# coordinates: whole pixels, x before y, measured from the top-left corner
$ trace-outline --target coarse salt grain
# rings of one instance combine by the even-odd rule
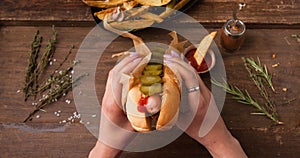
[[[17,92],[15,93],[20,93],[21,91],[22,90],[17,90]]]
[[[36,115],[36,118],[40,118],[40,115]]]
[[[89,123],[91,122],[86,122],[87,125],[91,124]]]
[[[96,114],[91,116],[94,118],[96,117]]]
[[[282,88],[282,89],[285,93],[288,89],[286,88]]]
[[[56,62],[56,59],[53,59],[53,62]]]

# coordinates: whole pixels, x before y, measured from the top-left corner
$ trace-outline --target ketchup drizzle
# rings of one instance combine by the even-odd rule
[[[139,112],[146,112],[146,108],[145,105],[147,105],[149,96],[147,96],[141,95],[140,100],[138,102],[138,107],[137,108]]]

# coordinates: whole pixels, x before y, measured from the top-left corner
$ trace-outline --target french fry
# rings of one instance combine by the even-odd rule
[[[81,1],[90,6],[101,8],[109,8],[123,5],[123,3],[129,1],[127,0],[111,0],[107,1],[103,0],[83,0]]]
[[[111,16],[109,15],[115,11],[115,7],[111,7],[113,8],[109,8],[98,12],[93,13],[95,14],[93,15],[98,17],[98,19],[103,20],[105,19],[103,18],[107,15]]]
[[[130,2],[125,2],[123,3],[123,7],[125,10],[129,10],[133,8],[138,5],[138,3],[134,1],[128,1]]]
[[[147,12],[139,16],[142,18],[155,21],[155,22],[160,23],[164,20],[157,15],[149,12]]]
[[[160,6],[168,4],[171,0],[133,0],[139,3],[140,4],[147,6]]]
[[[142,14],[148,11],[149,10],[149,6],[143,6],[137,9],[133,9],[128,12],[132,13],[124,19],[127,20],[128,20],[128,19],[137,17]]]
[[[195,60],[196,60],[198,65],[200,65],[202,62],[211,44],[217,33],[217,31],[213,31],[215,32],[211,32],[208,36],[207,34],[200,43],[194,55]]]
[[[151,27],[149,26],[153,25],[154,21],[152,20],[146,20],[142,19],[140,20],[131,20],[119,22],[116,21],[109,23],[111,26],[111,27],[121,30],[135,30],[142,29],[147,27]]]
[[[168,9],[159,15],[161,18],[165,18],[169,16],[174,12],[177,10],[181,9],[183,6],[187,4],[190,0],[182,0],[176,4],[173,8]]]
[[[122,53],[117,53],[112,55],[112,58],[126,56],[124,55],[129,55],[131,53],[129,52],[120,52]]]

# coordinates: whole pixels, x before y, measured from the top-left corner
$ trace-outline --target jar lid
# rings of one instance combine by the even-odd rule
[[[227,36],[231,36],[238,37],[242,36],[245,32],[246,31],[246,27],[244,23],[240,20],[235,20],[231,19],[227,21],[224,25],[224,31]],[[235,28],[237,29],[234,29]]]

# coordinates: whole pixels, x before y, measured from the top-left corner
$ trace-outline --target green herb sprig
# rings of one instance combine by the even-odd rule
[[[277,113],[271,112],[270,112],[262,106],[254,99],[251,96],[247,90],[242,91],[236,86],[232,85],[225,81],[222,83],[215,80],[212,80],[212,83],[224,89],[225,91],[233,96],[232,98],[236,100],[241,103],[253,106],[254,107],[259,111],[259,114],[261,114],[265,115],[272,120],[278,124],[284,124],[280,121],[279,121]]]
[[[269,97],[268,91],[264,85],[262,80],[266,80],[270,87],[274,90],[272,82],[270,75],[269,76],[265,64],[264,67],[265,71],[264,72],[265,75],[261,75],[261,71],[257,73],[256,69],[253,68],[257,66],[258,65],[254,66],[251,64],[256,63],[252,58],[242,58],[243,62],[244,60],[244,65],[249,75],[249,76],[259,90],[260,94],[264,99],[266,101],[265,104],[266,110],[267,110],[277,116],[279,116],[278,115],[275,108],[276,106],[271,100]],[[259,57],[258,60],[259,65],[261,65],[260,62]]]
[[[272,89],[274,93],[275,89],[272,82],[272,76],[268,72],[266,65],[262,65],[259,58],[258,57],[256,62],[253,58],[242,58],[245,68],[247,71],[251,80],[252,80],[258,89],[260,94],[263,98],[265,102],[264,103],[263,105],[259,104],[255,99],[253,99],[247,90],[242,91],[236,86],[234,86],[225,81],[222,83],[215,80],[212,81],[212,83],[218,86],[223,88],[226,92],[233,95],[233,99],[234,99],[241,103],[251,105],[256,108],[259,112],[257,113],[251,113],[254,114],[265,115],[272,120],[278,124],[283,124],[283,122],[279,121],[279,119],[278,114],[276,110],[276,106],[272,100],[270,98],[266,86],[265,88],[265,84]]]
[[[257,62],[252,58],[242,58],[245,64],[247,64],[247,66],[250,70],[250,68],[254,69],[256,73],[255,75],[259,77],[263,77],[266,82],[270,88],[271,88],[274,93],[275,91],[275,89],[272,82],[272,75],[268,73],[268,70],[265,64],[263,66],[261,63],[259,57],[257,57]]]

